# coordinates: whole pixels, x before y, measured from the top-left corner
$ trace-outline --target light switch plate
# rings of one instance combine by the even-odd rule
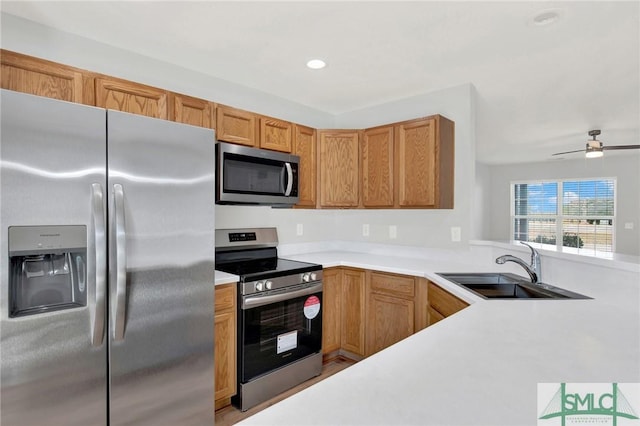
[[[370,235],[370,231],[369,224],[363,224],[362,227],[362,235],[366,237],[368,237]]]
[[[302,236],[303,234],[303,224],[297,224],[296,229],[296,235],[298,236]]]

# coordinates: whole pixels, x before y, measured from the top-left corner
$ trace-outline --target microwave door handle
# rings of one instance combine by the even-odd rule
[[[291,164],[287,162],[286,161],[285,166],[287,173],[287,184],[286,189],[284,195],[286,196],[290,196],[292,191],[293,185],[293,172]]]

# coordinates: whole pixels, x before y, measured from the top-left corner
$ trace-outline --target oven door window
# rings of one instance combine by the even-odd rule
[[[321,310],[322,292],[308,295],[246,310],[241,310],[241,357],[240,380],[245,383],[268,372],[317,352],[321,351],[322,327],[322,314]]]

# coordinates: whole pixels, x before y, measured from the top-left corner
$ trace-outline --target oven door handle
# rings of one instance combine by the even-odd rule
[[[293,291],[289,291],[277,294],[253,296],[246,296],[242,298],[242,304],[241,309],[245,310],[278,302],[292,299],[298,297],[317,293],[322,291],[322,281],[305,288]]]

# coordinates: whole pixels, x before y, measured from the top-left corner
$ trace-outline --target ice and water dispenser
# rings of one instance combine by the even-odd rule
[[[13,226],[8,228],[9,274],[9,317],[16,317],[86,306],[87,296],[87,269],[86,265],[87,247],[86,226],[67,225],[63,226]]]

